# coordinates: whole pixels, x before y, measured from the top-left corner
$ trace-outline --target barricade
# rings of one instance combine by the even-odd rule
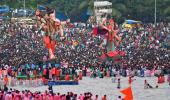
[[[145,74],[145,77],[151,77],[151,71],[150,70],[146,70],[144,74]]]
[[[20,80],[13,78],[11,78],[11,83],[9,83],[9,86],[12,87],[18,86],[25,87],[37,87],[45,85],[43,84],[43,80],[41,79],[27,80]],[[73,81],[67,81],[61,80],[63,81],[48,81],[48,83],[46,84],[51,85],[78,85],[78,82],[76,81],[71,80]],[[2,80],[0,80],[0,88],[3,88],[4,87],[4,83],[6,83]]]
[[[50,81],[49,80],[48,85],[52,86],[53,85],[78,85],[78,82],[74,81]]]
[[[11,83],[8,83],[11,85],[8,85],[12,87],[16,86],[20,86],[23,87],[21,86],[26,87],[34,87],[43,86],[44,85],[42,80],[41,79],[27,80],[20,80],[13,78],[11,79]],[[1,82],[0,80],[0,84],[3,83],[5,82]]]

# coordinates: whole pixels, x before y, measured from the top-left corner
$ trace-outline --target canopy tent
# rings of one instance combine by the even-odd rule
[[[7,13],[11,10],[10,9],[9,6],[5,6],[7,5],[4,6],[0,6],[0,14]]]
[[[143,23],[141,21],[129,20],[125,20],[125,21],[122,26],[124,28],[132,28],[136,26],[137,25]]]
[[[141,23],[141,21],[130,20],[126,20],[125,23],[130,24],[132,24]]]

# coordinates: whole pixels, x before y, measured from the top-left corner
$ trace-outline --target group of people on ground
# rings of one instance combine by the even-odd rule
[[[8,22],[2,21],[0,24],[0,72],[4,74],[0,74],[1,79],[7,81],[7,77],[16,77],[19,75],[25,75],[29,77],[33,75],[36,77],[41,76],[47,79],[53,79],[57,80],[61,75],[74,75],[75,77],[79,76],[90,76],[94,78],[97,77],[103,78],[105,76],[113,76],[120,75],[124,76],[135,75],[142,77],[147,76],[152,76],[156,70],[160,70],[159,75],[170,74],[170,41],[169,37],[170,31],[170,24],[161,22],[155,28],[153,24],[145,24],[130,29],[128,28],[121,28],[121,24],[117,28],[118,32],[115,34],[121,38],[121,43],[113,42],[115,46],[115,50],[125,51],[127,55],[119,57],[110,58],[106,55],[107,51],[107,39],[105,35],[101,34],[94,34],[92,31],[93,25],[86,24],[80,24],[74,23],[72,27],[67,26],[63,28],[62,35],[65,35],[64,39],[61,39],[60,36],[55,35],[52,37],[56,40],[55,47],[53,52],[57,59],[49,60],[52,59],[48,57],[48,51],[45,47],[41,31],[39,34],[39,26],[36,24],[30,26],[26,23],[12,22]],[[170,81],[169,77],[168,79],[169,83]]]
[[[110,77],[114,70],[119,71],[123,76],[127,74],[127,70],[128,71],[136,72],[136,70],[140,70],[140,74],[144,77],[144,71],[149,70],[155,70],[159,69],[163,73],[169,73],[169,67],[170,61],[169,52],[169,37],[168,39],[169,31],[169,25],[166,23],[160,23],[155,29],[152,24],[144,24],[143,26],[137,27],[130,29],[125,29],[119,28],[119,32],[117,34],[122,38],[122,43],[115,46],[116,49],[125,51],[127,56],[119,57],[112,59],[102,59],[103,55],[107,51],[105,47],[106,46],[105,42],[105,36],[100,34],[95,36],[91,33],[91,29],[90,25],[79,25],[75,23],[73,27],[68,27],[64,28],[64,34],[66,38],[65,40],[56,44],[55,52],[56,58],[53,64],[48,64],[48,52],[44,46],[43,40],[41,35],[37,33],[38,29],[37,25],[30,26],[26,23],[22,23],[2,22],[1,25],[0,36],[1,40],[0,53],[1,58],[0,62],[1,64],[1,68],[12,70],[14,72],[13,70],[18,73],[22,71],[24,75],[29,73],[30,71],[32,74],[35,69],[38,71],[47,68],[47,70],[51,69],[54,67],[58,68],[65,74],[71,74],[70,72],[78,70],[82,70],[84,76],[85,75],[91,73],[90,75],[94,77],[102,75],[101,73],[105,75],[110,73]],[[24,70],[17,71],[22,68]],[[58,39],[57,35],[55,38]],[[10,68],[5,68],[8,66]],[[24,67],[27,66],[28,68]]]
[[[29,90],[25,90],[21,91],[14,89],[10,88],[9,90],[8,87],[4,87],[4,89],[0,89],[0,99],[3,100],[107,100],[107,95],[99,96],[100,95],[95,95],[89,92],[88,92],[81,94],[78,95],[78,94],[71,92],[67,92],[67,94],[63,94],[51,92],[50,90],[42,92],[36,91],[38,92],[32,92]],[[117,97],[120,98],[121,98],[121,96]],[[101,99],[98,98],[100,97]],[[122,99],[117,99],[120,100]]]

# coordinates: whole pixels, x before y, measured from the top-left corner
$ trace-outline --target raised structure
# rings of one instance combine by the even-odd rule
[[[112,12],[112,3],[108,1],[101,1],[98,0],[94,1],[94,15],[96,18],[96,22],[99,23],[101,19],[102,15],[107,14],[111,14]]]

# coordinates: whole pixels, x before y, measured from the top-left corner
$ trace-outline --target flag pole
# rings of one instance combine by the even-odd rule
[[[157,18],[157,12],[156,14],[157,8],[157,0],[155,0],[155,15],[154,13],[155,16],[154,17],[155,19],[154,22],[156,28]]]

